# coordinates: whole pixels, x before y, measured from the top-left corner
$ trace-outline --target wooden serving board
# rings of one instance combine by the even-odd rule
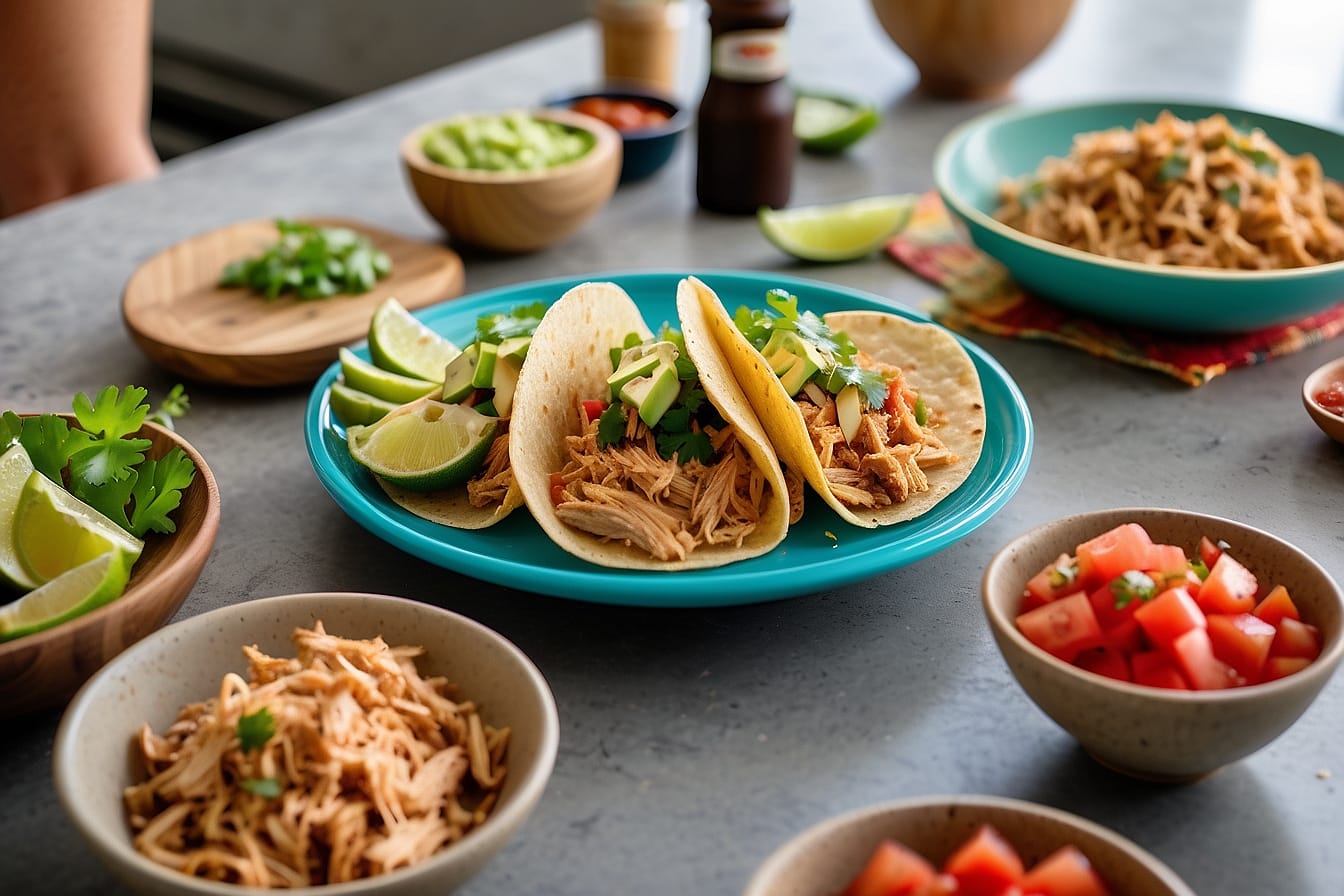
[[[339,347],[364,339],[376,305],[391,296],[411,310],[461,295],[465,275],[460,257],[448,248],[407,239],[355,221],[330,218],[304,218],[305,222],[320,226],[342,226],[357,230],[391,257],[392,273],[367,293],[304,301],[288,296],[270,300],[242,288],[219,288],[216,283],[227,262],[258,255],[279,238],[273,219],[245,221],[190,238],[155,255],[137,269],[128,282],[121,301],[124,321],[136,343],[154,362],[187,378],[241,386],[273,386],[311,382],[336,358]]]

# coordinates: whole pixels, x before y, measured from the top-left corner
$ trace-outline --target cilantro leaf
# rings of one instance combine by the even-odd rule
[[[138,468],[131,493],[134,500],[134,508],[130,518],[129,530],[139,538],[151,530],[166,534],[175,533],[176,525],[168,516],[180,505],[183,490],[190,486],[196,471],[194,463],[180,447],[174,447],[160,461],[147,460]]]
[[[238,783],[244,790],[267,799],[275,799],[280,796],[281,790],[279,781],[274,778],[245,778]]]
[[[479,316],[477,323],[477,339],[482,342],[497,344],[506,338],[533,334],[548,307],[542,301],[518,306],[507,312]]]
[[[147,438],[124,438],[140,429],[149,410],[148,405],[142,403],[148,392],[142,387],[128,386],[123,393],[114,386],[107,386],[92,403],[84,392],[80,392],[74,397],[73,408],[79,424],[90,437],[88,444],[70,454],[71,478],[95,486],[126,478],[133,467],[144,460],[144,451],[153,443]]]
[[[1218,194],[1221,199],[1233,207],[1239,209],[1241,198],[1240,184],[1234,183],[1220,190]]]
[[[841,389],[845,385],[856,385],[865,404],[872,408],[881,408],[886,400],[888,388],[887,382],[880,372],[852,364],[837,364],[830,372],[827,379],[827,388],[838,382]],[[839,388],[830,391],[838,393]]]
[[[693,459],[707,465],[713,458],[713,448],[708,434],[702,431],[694,432],[685,431],[683,432],[664,432],[656,436],[659,454],[666,459],[676,456],[679,462],[684,464]]]
[[[55,483],[61,484],[63,471],[73,453],[89,443],[89,435],[79,430],[71,430],[65,418],[54,414],[43,414],[22,419],[20,440],[36,468]]]
[[[162,401],[159,408],[146,419],[170,430],[174,429],[173,419],[184,416],[190,407],[190,400],[183,387],[180,383],[173,386],[169,393]]]
[[[624,436],[627,424],[627,419],[625,407],[622,403],[617,401],[610,404],[599,417],[598,424],[597,441],[599,448],[604,448],[621,440]]]
[[[1251,147],[1248,143],[1244,143],[1240,141],[1233,141],[1228,144],[1234,151],[1248,159],[1260,173],[1272,176],[1278,173],[1278,161],[1265,150]]]
[[[1165,182],[1183,179],[1188,172],[1190,163],[1187,157],[1179,153],[1172,153],[1163,160],[1159,168],[1158,177],[1160,181]]]
[[[72,479],[70,490],[75,496],[103,514],[127,531],[141,538],[143,533],[135,532],[127,515],[127,506],[139,478],[137,471],[133,469],[129,475],[119,480],[110,480],[96,487],[84,479],[76,478]]]
[[[236,728],[236,734],[239,740],[240,747],[245,753],[260,749],[274,736],[276,728],[275,720],[268,707],[263,707],[254,712],[240,716]]]
[[[1123,609],[1135,600],[1146,601],[1154,597],[1157,591],[1156,583],[1145,573],[1135,570],[1131,570],[1123,573],[1111,583],[1110,589],[1115,599],[1114,603],[1115,609],[1119,610]]]

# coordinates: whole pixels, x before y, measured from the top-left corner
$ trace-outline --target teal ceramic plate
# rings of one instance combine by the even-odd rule
[[[1054,244],[1010,228],[992,218],[999,186],[1004,180],[1032,173],[1046,157],[1068,155],[1074,135],[1118,126],[1132,128],[1139,120],[1152,121],[1163,108],[1188,121],[1223,112],[1238,129],[1260,128],[1290,154],[1313,153],[1321,162],[1326,176],[1344,181],[1344,134],[1252,111],[1187,102],[1127,101],[1045,108],[1007,107],[973,119],[951,133],[936,150],[933,178],[947,207],[967,225],[974,244],[1006,266],[1017,282],[1036,294],[1076,310],[1122,322],[1159,329],[1197,333],[1237,333],[1294,321],[1344,302],[1344,262],[1288,270],[1251,272],[1157,266],[1116,260]]]
[[[751,603],[825,590],[907,565],[959,541],[992,517],[1015,493],[1027,471],[1034,433],[1024,397],[1007,373],[983,349],[964,341],[981,378],[987,410],[987,433],[982,455],[968,480],[927,514],[908,522],[872,530],[848,526],[814,495],[808,494],[804,517],[771,553],[716,569],[661,573],[617,570],[587,564],[556,547],[523,508],[492,528],[474,531],[458,530],[423,521],[388,499],[369,473],[349,458],[342,426],[332,418],[327,394],[340,369],[333,364],[317,382],[309,400],[304,424],[307,449],[320,481],[346,513],[375,535],[417,557],[467,575],[525,591],[614,604],[667,607],[719,606]],[[630,293],[653,328],[675,318],[675,288],[683,273],[598,273],[584,278],[538,281],[485,292],[422,310],[416,317],[460,345],[470,341],[479,314],[533,301],[550,302],[583,280],[614,280]],[[928,319],[890,304],[871,294],[783,275],[730,272],[697,272],[732,309],[741,304],[762,305],[767,288],[782,287],[797,293],[801,306],[819,313],[853,309],[885,310],[923,321]]]

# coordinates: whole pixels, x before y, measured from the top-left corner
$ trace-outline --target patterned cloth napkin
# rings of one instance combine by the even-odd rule
[[[887,253],[910,270],[945,289],[944,295],[932,301],[929,310],[937,320],[956,330],[974,329],[1000,336],[1054,341],[1121,362],[1160,371],[1195,387],[1231,369],[1260,364],[1344,333],[1344,304],[1292,323],[1243,334],[1173,335],[1096,320],[1023,292],[997,262],[967,244],[935,191],[922,196],[909,225],[886,245]]]

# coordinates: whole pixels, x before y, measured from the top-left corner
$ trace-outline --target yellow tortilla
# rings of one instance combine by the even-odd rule
[[[731,315],[711,288],[693,279],[708,327],[767,433],[781,461],[801,474],[815,492],[848,523],[871,528],[913,519],[929,511],[968,478],[982,450],[986,422],[983,393],[973,361],[951,334],[938,325],[918,323],[897,315],[870,311],[834,312],[823,317],[832,330],[847,332],[858,348],[879,361],[899,366],[932,413],[941,414],[944,420],[936,431],[944,444],[960,458],[956,464],[925,470],[930,488],[901,502],[876,509],[845,506],[830,489],[798,406],[769,367],[764,357],[736,327]]]
[[[416,492],[405,489],[378,478],[378,483],[393,501],[410,512],[429,521],[459,529],[480,529],[495,525],[524,503],[516,483],[506,492],[504,503],[480,508],[472,505],[465,485],[439,491],[427,492]]]
[[[742,545],[700,545],[682,561],[658,561],[638,547],[599,538],[561,522],[551,500],[551,474],[562,469],[568,458],[564,437],[578,433],[577,405],[580,400],[605,398],[609,394],[606,380],[611,371],[609,347],[620,345],[631,331],[646,339],[653,336],[634,301],[616,283],[584,283],[568,291],[547,312],[535,333],[518,386],[511,421],[510,460],[526,505],[548,536],[564,550],[591,563],[615,568],[671,571],[719,566],[766,553],[784,538],[788,525],[788,496],[783,474],[764,431],[702,321],[700,307],[685,280],[678,289],[678,307],[688,354],[697,367],[706,396],[726,421],[738,428],[738,439],[765,474],[771,487],[762,521]]]

